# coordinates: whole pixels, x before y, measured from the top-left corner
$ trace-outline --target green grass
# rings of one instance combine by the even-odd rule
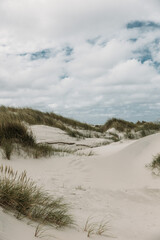
[[[29,219],[36,222],[46,224],[50,224],[56,227],[64,227],[69,225],[73,223],[72,217],[68,213],[68,205],[64,203],[61,198],[55,198],[49,194],[41,188],[37,186],[35,182],[29,178],[27,176],[25,171],[19,175],[16,171],[15,173],[12,168],[2,165],[0,168],[0,206],[10,211],[14,212],[17,218],[27,217]]]

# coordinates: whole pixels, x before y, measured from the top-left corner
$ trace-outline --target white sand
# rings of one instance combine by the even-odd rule
[[[46,233],[44,239],[48,239],[47,235],[53,235],[59,239],[64,240],[83,240],[88,239],[86,234],[83,230],[86,220],[89,216],[93,216],[95,221],[99,221],[105,217],[110,223],[111,229],[107,233],[111,235],[110,237],[94,235],[90,238],[97,240],[102,239],[113,239],[113,237],[120,240],[160,240],[160,231],[159,227],[160,219],[160,177],[153,176],[150,171],[144,166],[152,161],[152,157],[160,151],[160,134],[156,134],[137,140],[113,143],[109,145],[93,148],[94,156],[84,156],[70,155],[63,157],[53,157],[45,159],[26,159],[14,156],[10,162],[1,158],[0,162],[11,166],[16,170],[22,171],[26,169],[29,175],[47,190],[57,196],[64,196],[65,200],[72,205],[71,212],[77,224],[74,228],[67,228],[61,231],[51,230]],[[19,221],[9,215],[2,212],[0,215],[0,240],[34,240],[34,235],[35,227],[28,225],[23,221]],[[62,131],[43,126],[34,126],[33,130],[37,137],[37,141],[42,142],[66,141],[71,142],[76,141],[69,137]],[[83,140],[83,143],[93,145],[93,140]]]

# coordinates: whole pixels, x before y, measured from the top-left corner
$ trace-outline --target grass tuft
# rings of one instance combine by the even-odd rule
[[[9,160],[11,159],[11,155],[14,151],[17,152],[17,150],[22,149],[27,155],[31,157],[36,158],[44,157],[54,155],[58,150],[53,148],[50,146],[46,144],[37,144],[34,137],[33,136],[32,132],[28,130],[28,129],[22,122],[16,121],[1,121],[0,124],[0,147],[2,148],[4,156]]]
[[[149,167],[153,170],[157,170],[159,172],[157,174],[155,173],[157,175],[159,175],[160,173],[160,153],[158,154],[157,155],[153,157],[153,161],[152,161],[150,165],[149,163]]]
[[[35,144],[35,140],[31,132],[29,132],[26,126],[19,121],[11,121],[9,120],[3,121],[1,119],[0,124],[0,144],[2,144],[5,140],[7,141],[11,141],[22,144],[23,145],[32,146]]]
[[[1,146],[4,154],[4,158],[5,157],[9,160],[10,160],[12,152],[13,152],[13,147],[14,149],[13,144],[14,143],[10,140],[4,140],[4,138],[1,142]]]
[[[27,177],[27,175],[25,171],[20,174],[16,172],[15,173],[11,167],[1,165],[0,170],[1,175],[0,178],[0,206],[6,209],[14,212],[17,218],[26,217],[30,219],[39,223],[46,224],[50,224],[56,227],[62,227],[70,225],[73,221],[71,217],[68,213],[68,205],[65,204],[61,198],[55,199],[41,188],[36,185],[34,181]]]
[[[87,237],[91,237],[93,235],[104,235],[104,233],[109,232],[110,228],[109,221],[104,219],[103,219],[99,222],[95,222],[91,221],[93,220],[93,217],[88,217],[85,224],[84,229],[85,232],[87,232]],[[106,235],[106,236],[110,236],[108,235],[110,234]]]

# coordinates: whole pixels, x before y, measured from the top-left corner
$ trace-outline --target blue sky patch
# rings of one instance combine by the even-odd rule
[[[153,61],[151,51],[147,48],[142,51],[140,57],[139,55],[139,60],[140,60],[142,64],[147,61]]]
[[[127,29],[142,28],[147,28],[158,29],[156,28],[160,29],[160,24],[158,23],[156,23],[152,21],[133,21],[131,22],[130,22],[126,25]]]
[[[73,54],[73,50],[75,50],[71,47],[67,46],[68,47],[63,48],[63,52],[64,51],[66,56],[71,56]]]
[[[132,52],[135,54],[136,54],[136,60],[137,58],[139,62],[140,61],[142,64],[147,61],[153,61],[152,56],[150,49],[146,47],[147,48],[137,50],[137,51]]]
[[[31,60],[46,59],[50,58],[51,57],[51,53],[50,49],[43,49],[45,50],[38,51],[31,54]]]
[[[53,49],[44,49],[39,51],[33,52],[29,52],[18,54],[18,55],[22,57],[29,56],[32,61],[42,59],[48,59],[54,56],[56,56],[55,52],[54,54],[52,50]]]

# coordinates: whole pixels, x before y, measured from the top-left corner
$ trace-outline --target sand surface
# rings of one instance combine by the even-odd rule
[[[15,156],[9,161],[0,158],[0,163],[12,166],[16,170],[21,171],[26,170],[29,176],[30,176],[51,193],[57,196],[64,196],[66,202],[71,205],[71,212],[77,224],[73,227],[58,231],[54,229],[47,230],[43,239],[55,239],[52,236],[62,240],[83,240],[88,239],[87,233],[83,231],[86,220],[89,216],[93,217],[92,221],[99,222],[105,218],[110,224],[105,236],[92,235],[91,239],[100,240],[98,239],[141,240],[160,240],[160,230],[159,226],[160,220],[160,177],[154,176],[146,166],[151,162],[154,155],[160,152],[160,133],[151,135],[138,140],[131,140],[114,143],[109,145],[92,148],[94,155],[90,156],[71,154],[64,156],[54,156],[49,158],[33,159],[25,159],[21,157]],[[26,220],[19,221],[12,216],[1,210],[0,217],[0,240],[28,240],[39,239],[34,237],[34,233],[36,224],[27,225]],[[78,141],[66,135],[63,131],[43,126],[35,126],[32,128],[38,142],[53,142],[58,141],[71,142],[75,141],[75,145]],[[84,144],[94,147],[94,139],[87,139],[80,142]],[[98,142],[103,140],[95,139]]]

